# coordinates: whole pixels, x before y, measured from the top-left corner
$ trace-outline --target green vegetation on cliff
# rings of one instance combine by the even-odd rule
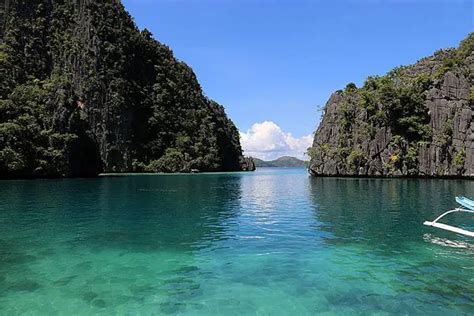
[[[471,157],[474,151],[472,126],[473,86],[473,61],[474,33],[472,33],[455,49],[441,50],[411,66],[399,67],[382,76],[369,77],[361,88],[352,83],[335,93],[327,103],[323,119],[316,133],[313,146],[308,150],[311,160],[311,167],[314,174],[335,175],[381,175],[470,176],[474,170],[474,161],[463,157]]]
[[[11,0],[7,11],[0,47],[0,178],[31,177],[90,176],[102,172],[157,172],[177,172],[198,169],[203,171],[240,170],[243,162],[238,131],[219,104],[205,97],[191,68],[176,59],[170,49],[156,41],[148,30],[139,31],[119,1],[111,0],[92,1],[88,0],[69,1],[65,0]]]

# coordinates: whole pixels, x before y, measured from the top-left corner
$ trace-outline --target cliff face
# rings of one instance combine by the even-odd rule
[[[105,172],[155,171],[176,172],[197,169],[202,171],[241,170],[243,160],[237,128],[227,117],[222,106],[205,97],[191,68],[174,58],[172,51],[152,38],[151,33],[145,30],[140,33],[119,0],[0,0],[5,3],[0,8],[5,14],[2,22],[0,51],[0,178],[52,176],[85,176]]]
[[[245,157],[244,161],[242,165],[243,167],[242,166],[243,171],[255,171],[256,169],[256,165],[255,160],[251,157]]]
[[[344,91],[337,91],[330,98],[325,107],[323,117],[314,139],[313,145],[308,151],[311,157],[310,170],[313,175],[346,176],[433,176],[474,177],[474,90],[473,86],[474,74],[474,34],[470,34],[461,44],[459,48],[439,51],[432,56],[421,60],[414,65],[398,68],[381,77],[369,77],[362,88],[358,88],[353,84],[349,84]]]

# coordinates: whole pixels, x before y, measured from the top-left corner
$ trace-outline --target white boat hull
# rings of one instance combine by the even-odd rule
[[[462,212],[473,213],[474,215],[474,211],[457,208],[458,209],[451,210],[444,213],[437,218],[433,221],[425,221],[423,224],[427,226],[435,227],[441,229],[452,232],[471,237],[474,237],[474,232],[460,228],[445,224],[441,223],[438,223],[439,220],[445,216],[451,213],[458,212]]]

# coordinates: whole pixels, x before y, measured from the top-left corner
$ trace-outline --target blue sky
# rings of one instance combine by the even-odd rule
[[[432,54],[436,49],[456,46],[473,28],[473,1],[445,0],[420,1],[400,0],[385,1],[369,0],[363,1],[251,0],[124,0],[125,7],[131,14],[140,28],[148,28],[159,41],[171,47],[177,57],[190,65],[196,73],[206,95],[224,105],[228,114],[243,133],[249,133],[247,143],[259,130],[268,131],[256,123],[270,122],[276,125],[263,124],[281,136],[272,140],[277,142],[308,141],[301,138],[314,132],[319,120],[318,106],[324,105],[331,93],[352,81],[360,85],[368,75],[383,74],[398,65],[414,63],[420,58]],[[299,143],[292,149],[290,145],[281,143],[274,146],[274,154],[260,155],[265,158],[271,158],[288,150],[288,154],[304,145]],[[250,147],[259,147],[255,142]]]

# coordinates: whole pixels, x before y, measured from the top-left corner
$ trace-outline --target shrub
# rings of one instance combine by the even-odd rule
[[[322,149],[324,145],[325,147],[324,143],[319,149],[315,147],[311,147],[307,148],[307,152],[306,153],[310,158],[310,160],[317,160],[322,159],[322,155],[323,153],[321,149]]]
[[[461,58],[465,58],[469,56],[470,56],[474,49],[474,32],[471,32],[467,37],[467,38],[462,41],[459,46],[458,51],[458,56]]]
[[[461,64],[461,59],[455,56],[453,57],[448,57],[444,59],[442,65],[436,70],[434,74],[434,78],[439,78],[441,77],[449,71],[453,69],[457,66]]]
[[[148,166],[147,170],[153,172],[159,172],[172,173],[185,171],[187,168],[184,154],[174,148],[168,148],[164,156],[157,160],[152,161]]]
[[[416,172],[416,171],[418,163],[418,147],[416,146],[409,146],[405,155],[404,159],[405,165],[407,168],[409,174],[417,173]]]
[[[3,63],[7,61],[8,55],[6,51],[6,45],[2,44],[4,45],[0,45],[0,63]]]
[[[433,79],[429,74],[423,73],[415,77],[414,84],[423,90],[426,90],[430,88],[433,84]]]
[[[368,116],[371,117],[378,111],[377,101],[374,93],[366,90],[361,90],[359,94],[360,96],[359,100],[359,104],[362,108],[366,109]]]
[[[353,150],[352,150],[347,158],[347,163],[350,169],[354,170],[365,164],[367,160],[366,154],[362,151],[357,149]]]
[[[26,168],[26,165],[24,157],[21,153],[19,153],[8,147],[1,149],[0,152],[0,170],[8,170],[11,172],[19,172],[25,168]]]
[[[352,83],[347,84],[345,88],[345,91],[350,92],[357,90],[357,87],[355,83],[351,82]]]
[[[465,163],[466,155],[466,150],[464,146],[459,152],[457,152],[454,158],[453,163],[454,165],[458,170],[463,168]]]
[[[449,120],[443,123],[441,127],[440,131],[434,138],[434,143],[439,146],[443,148],[445,148],[450,145],[451,145],[452,141],[453,127],[453,121],[454,120],[450,119]]]

